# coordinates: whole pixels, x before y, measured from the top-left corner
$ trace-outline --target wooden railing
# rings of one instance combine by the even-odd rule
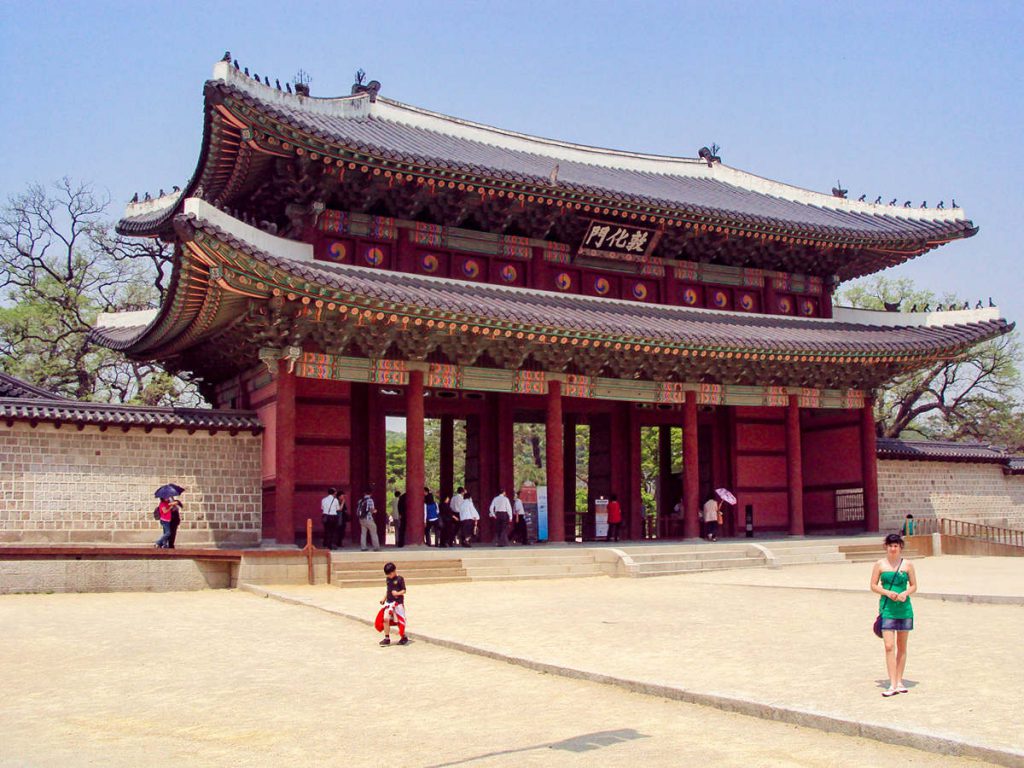
[[[913,535],[925,535],[933,533],[939,533],[950,536],[956,536],[1012,546],[1024,547],[1024,530],[1010,529],[966,521],[943,518],[914,520],[913,529]]]

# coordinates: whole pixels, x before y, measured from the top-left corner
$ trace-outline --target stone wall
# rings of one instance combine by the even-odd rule
[[[183,521],[178,533],[178,546],[253,546],[261,539],[261,436],[243,432],[233,436],[226,432],[152,430],[88,427],[39,425],[17,422],[10,426],[0,423],[0,543],[33,544],[147,544],[160,537],[160,524],[153,519],[154,489],[170,481],[185,487]]]
[[[999,464],[935,461],[879,460],[878,465],[880,527],[882,531],[899,530],[907,513],[913,514],[915,518],[947,518],[1020,529],[1024,528],[1024,476],[1005,475]]]
[[[0,551],[0,594],[37,593],[150,591],[157,592],[231,588],[237,586],[238,564],[231,561],[206,561],[186,559],[164,560],[73,560],[59,559],[37,560],[4,560]]]

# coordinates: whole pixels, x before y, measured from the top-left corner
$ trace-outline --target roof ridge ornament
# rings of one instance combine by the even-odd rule
[[[718,153],[721,147],[713,142],[710,148],[706,146],[700,148],[698,152],[698,157],[707,162],[708,168],[712,167],[715,162],[721,163],[721,159]]]
[[[361,67],[355,74],[355,81],[351,88],[351,95],[357,95],[365,93],[369,95],[369,99],[371,103],[375,102],[381,88],[381,83],[376,80],[372,80],[368,83],[364,84],[366,73]]]
[[[294,90],[295,94],[308,97],[310,94],[310,90],[309,86],[312,80],[311,76],[306,72],[304,70],[300,69],[293,78]]]

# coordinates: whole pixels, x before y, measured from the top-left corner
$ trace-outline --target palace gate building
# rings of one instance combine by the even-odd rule
[[[174,243],[174,269],[169,292],[159,310],[103,316],[95,338],[137,360],[159,360],[171,370],[192,372],[215,407],[255,409],[263,424],[263,536],[291,543],[328,485],[342,485],[353,496],[371,488],[378,506],[385,505],[385,416],[406,417],[408,508],[422,506],[425,418],[441,419],[441,493],[452,491],[454,422],[466,427],[465,482],[479,501],[515,486],[512,431],[517,420],[544,423],[550,540],[574,537],[576,426],[590,427],[589,483],[592,496],[618,494],[629,538],[641,538],[640,429],[660,426],[664,505],[681,493],[682,521],[670,535],[696,536],[702,498],[720,485],[732,488],[740,503],[727,510],[725,533],[741,532],[748,504],[758,530],[786,532],[879,528],[872,392],[898,375],[961,354],[972,345],[1010,330],[996,308],[947,312],[867,312],[832,305],[839,282],[891,267],[978,231],[960,208],[903,208],[810,192],[727,167],[710,152],[688,159],[600,149],[501,130],[385,99],[377,82],[354,85],[352,96],[314,99],[302,85],[294,95],[259,81],[223,60],[204,87],[204,130],[197,168],[184,190],[129,205],[119,232]],[[668,489],[670,459],[682,451],[681,489]],[[417,542],[423,522],[413,514],[409,540]],[[682,428],[682,446],[670,440],[670,427]]]

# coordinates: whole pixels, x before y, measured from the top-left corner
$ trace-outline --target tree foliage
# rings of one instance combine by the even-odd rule
[[[97,196],[90,186],[63,179],[48,190],[40,185],[30,185],[24,193],[10,198],[0,212],[0,370],[61,394],[79,399],[160,405],[199,401],[198,394],[184,382],[154,365],[130,362],[117,352],[88,343],[88,336],[101,312],[148,309],[158,304],[168,277],[171,253],[167,247],[155,240],[134,241],[117,237],[105,215],[110,200]]]
[[[939,360],[920,370],[900,377],[882,391],[876,401],[875,415],[879,437],[917,436],[932,439],[978,441],[1001,445],[1018,450],[1024,447],[1024,415],[1020,398],[1020,373],[1021,347],[1014,332],[975,346],[956,358]],[[908,278],[892,279],[877,277],[872,280],[859,282],[843,293],[844,303],[856,307],[882,310],[885,302],[902,302],[902,308],[962,304],[953,295],[938,297],[929,291],[918,289]]]

